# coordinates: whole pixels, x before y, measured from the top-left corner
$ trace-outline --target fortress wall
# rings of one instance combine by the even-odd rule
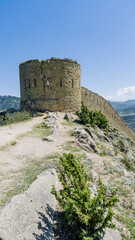
[[[45,111],[45,110],[54,111],[62,111],[67,110],[72,111],[80,108],[81,102],[81,69],[80,65],[76,62],[68,59],[61,59],[51,58],[53,59],[43,61],[35,60],[31,60],[20,64],[20,74],[21,96],[21,109],[25,109]]]
[[[111,123],[113,125],[117,128],[118,128],[127,135],[127,137],[131,138],[134,142],[135,140],[135,134],[128,126],[115,110],[113,108],[108,101],[107,101],[103,98],[97,94],[83,87],[81,88],[82,96],[82,100],[87,107],[91,110],[101,110],[101,111],[107,118]]]
[[[87,105],[90,110],[101,110],[101,111],[113,125],[121,130],[129,137],[135,141],[135,135],[132,131],[120,117],[118,114],[106,100],[97,94],[83,87],[81,89],[81,67],[77,62],[70,59],[64,59],[52,58],[44,61],[32,60],[21,63],[19,67],[20,73],[21,100],[21,109],[25,109],[41,111],[47,111],[45,110],[54,111],[75,111],[80,108],[82,99],[86,106]]]

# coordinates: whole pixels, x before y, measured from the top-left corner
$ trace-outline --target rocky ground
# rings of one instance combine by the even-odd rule
[[[66,114],[65,113],[45,113],[42,117],[34,118],[29,121],[4,127],[0,127],[0,203],[1,210],[0,219],[0,239],[4,240],[37,239],[74,239],[66,236],[60,225],[58,230],[57,226],[59,210],[55,215],[56,207],[56,202],[50,191],[52,184],[56,184],[59,189],[59,185],[56,174],[59,156],[64,152],[71,152],[81,159],[90,175],[90,182],[93,195],[97,188],[97,179],[100,178],[106,186],[110,189],[118,187],[118,193],[120,200],[115,209],[115,216],[114,220],[118,230],[111,230],[107,229],[104,240],[135,239],[135,146],[133,142],[117,129],[109,125],[108,130],[102,131],[97,127],[93,128],[79,124],[76,120],[76,116],[72,114]],[[53,216],[55,216],[55,221],[53,224]],[[59,228],[64,233],[59,233]]]

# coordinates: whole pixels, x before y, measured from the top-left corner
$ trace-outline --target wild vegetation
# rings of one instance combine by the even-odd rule
[[[107,227],[112,228],[116,228],[112,221],[114,213],[111,208],[119,201],[118,197],[116,194],[116,190],[112,190],[108,192],[107,188],[99,178],[98,183],[98,188],[97,193],[92,199],[91,194],[90,186],[88,182],[88,175],[84,169],[83,164],[80,163],[73,154],[69,153],[70,154],[64,154],[60,159],[59,175],[58,176],[60,181],[62,185],[62,189],[58,192],[53,185],[52,192],[55,196],[60,205],[61,208],[65,210],[65,215],[69,225],[72,227],[78,236],[79,239],[88,240],[95,239],[100,234],[104,234],[104,229]]]
[[[78,110],[76,113],[82,124],[90,124],[90,126],[94,127],[96,125],[100,128],[106,128],[108,124],[108,121],[105,115],[102,114],[101,111],[90,111],[87,107],[87,105],[86,107],[82,101],[81,109],[80,113]]]

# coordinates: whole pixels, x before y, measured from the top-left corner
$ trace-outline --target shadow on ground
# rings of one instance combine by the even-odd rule
[[[69,226],[65,217],[65,212],[61,211],[56,211],[54,217],[54,224],[53,229],[55,238],[53,239],[62,240],[78,240],[78,238],[75,234],[73,229]]]
[[[33,237],[34,236],[36,240],[49,240],[54,239],[53,228],[54,211],[49,205],[47,205],[46,212],[46,214],[41,213],[43,212],[38,212],[39,217],[40,221],[38,223],[38,230],[40,230],[41,234],[37,234],[33,233]]]
[[[33,237],[34,236],[36,240],[58,240],[79,240],[79,238],[77,234],[74,233],[77,231],[69,226],[67,221],[65,217],[65,212],[63,211],[54,211],[48,204],[46,211],[46,212],[44,215],[42,212],[38,212],[39,217],[40,221],[38,223],[38,230],[40,230],[41,234],[37,234],[33,233]],[[101,240],[104,238],[100,237],[98,237],[93,240]]]

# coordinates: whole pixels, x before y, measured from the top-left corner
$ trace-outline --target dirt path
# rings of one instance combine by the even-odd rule
[[[43,122],[43,117],[38,117],[26,122],[19,123],[4,127],[0,128],[0,181],[0,208],[13,196],[21,192],[26,189],[33,180],[39,174],[56,160],[56,157],[53,155],[59,154],[63,152],[63,145],[68,141],[73,140],[68,131],[72,128],[62,124],[64,114],[60,114],[60,130],[57,134],[53,136],[54,141],[50,142],[46,141],[43,141],[43,136],[44,132],[42,128],[35,128],[35,126]]]
[[[10,126],[6,126],[0,127],[0,147],[3,146],[8,143],[14,140],[17,136],[27,132],[31,130],[32,130],[33,126],[42,122],[43,117],[36,117],[31,120],[19,123],[8,125]]]

